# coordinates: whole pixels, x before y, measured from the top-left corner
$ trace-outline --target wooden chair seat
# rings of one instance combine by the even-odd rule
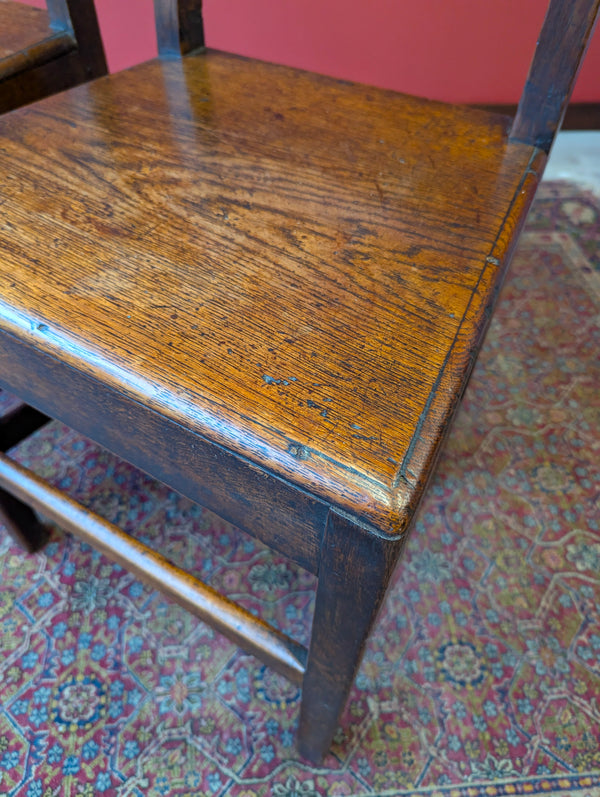
[[[2,284],[1,323],[18,339],[241,456],[369,522],[385,535],[402,533],[432,452],[421,434],[426,423],[430,441],[439,439],[467,364],[462,354],[497,286],[510,228],[521,222],[536,185],[536,154],[531,146],[508,142],[509,122],[503,118],[340,82],[277,66],[212,52],[178,61],[157,60],[31,107],[2,122],[3,219],[1,242],[6,255]]]
[[[8,59],[26,50],[52,35],[49,17],[46,10],[34,7],[10,0],[0,0],[0,76],[6,66]]]
[[[158,59],[13,112],[0,120],[0,384],[47,415],[58,418],[257,537],[319,577],[309,651],[232,604],[0,454],[0,488],[40,510],[154,584],[302,686],[298,749],[314,761],[325,754],[412,518],[467,380],[592,28],[600,0],[554,1],[539,39],[548,53],[562,46],[569,54],[554,65],[537,56],[515,122],[484,112],[440,104],[198,48],[203,43],[201,18],[195,0],[156,0],[159,46],[165,55],[191,50],[187,57]]]

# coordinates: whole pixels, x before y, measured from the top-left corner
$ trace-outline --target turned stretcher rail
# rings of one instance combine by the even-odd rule
[[[125,533],[120,529],[54,488],[31,471],[0,453],[0,487],[40,512],[63,528],[102,552],[175,601],[249,652],[256,656],[291,681],[300,684],[304,675],[307,652],[303,646],[220,594],[185,571],[170,563],[167,559]]]

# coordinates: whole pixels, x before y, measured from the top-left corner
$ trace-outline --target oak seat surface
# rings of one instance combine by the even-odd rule
[[[2,60],[39,42],[46,37],[52,35],[47,11],[10,0],[0,0],[0,78],[2,74]]]
[[[211,51],[179,61],[155,60],[13,112],[0,120],[0,328],[118,389],[142,403],[345,510],[360,513],[386,534],[402,531],[456,397],[454,388],[468,367],[468,344],[461,337],[477,335],[478,317],[497,289],[497,273],[507,253],[506,208],[530,199],[536,184],[534,147],[508,141],[509,120],[485,112],[453,107]]]

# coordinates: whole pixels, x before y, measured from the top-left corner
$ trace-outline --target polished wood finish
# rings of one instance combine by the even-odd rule
[[[511,135],[513,139],[535,145],[546,152],[550,150],[556,131],[560,128],[577,75],[591,37],[600,7],[600,0],[571,0],[562,3],[555,0],[549,6],[523,93],[514,122]]]
[[[529,146],[507,142],[508,120],[479,112],[411,98],[210,51],[178,61],[153,61],[20,111],[0,123],[4,144],[0,159],[5,218],[19,217],[19,224],[0,232],[3,251],[2,301],[10,310],[3,321],[17,339],[70,365],[106,386],[327,502],[355,514],[384,534],[401,535],[408,525],[448,408],[448,398],[459,390],[484,318],[503,268],[524,199],[530,201],[542,160]],[[437,428],[425,437],[419,431],[435,415]]]
[[[0,114],[106,73],[107,69],[96,16],[93,0],[48,0],[48,11],[5,0],[0,0]]]
[[[316,758],[327,748],[389,574],[388,562],[395,558],[470,367],[544,159],[529,146],[507,142],[508,120],[477,111],[458,109],[211,52],[179,61],[155,61],[20,111],[0,124],[5,141],[0,166],[12,164],[3,185],[8,226],[0,231],[5,269],[2,278],[0,375],[6,386],[47,413],[62,419],[193,498],[205,503],[319,575],[314,641],[308,661],[301,735],[302,752]],[[390,549],[380,567],[364,558],[373,580],[359,609],[354,606],[357,555],[332,564],[331,531],[349,537],[342,550]],[[358,628],[354,644],[346,646],[347,623],[331,627],[328,619],[346,614]],[[55,384],[69,384],[69,390],[58,394]],[[324,714],[323,689],[331,694]],[[350,520],[335,524],[339,512]],[[45,168],[44,186],[36,177]]]
[[[9,0],[0,0],[0,113],[106,73],[106,65],[94,8],[92,0],[49,0],[47,11]],[[47,532],[30,508],[4,491],[0,491],[0,518],[15,540],[29,551],[37,550],[47,540]],[[46,417],[29,407],[22,405],[14,408],[10,414],[0,419],[0,451],[6,451],[47,421]]]
[[[30,404],[42,407],[47,414],[72,426],[198,503],[202,504],[256,537],[314,574],[318,572],[320,543],[329,508],[324,503],[221,447],[212,445],[199,434],[180,425],[125,395],[98,383],[93,379],[54,358],[7,335],[2,337],[0,348],[0,385],[10,388]],[[69,385],[69,391],[56,390],[56,385]],[[32,372],[36,374],[35,384],[31,379]]]
[[[152,586],[156,586],[189,611],[204,620],[209,620],[218,631],[263,659],[273,668],[292,681],[301,684],[306,658],[306,650],[284,634],[224,597],[208,586],[171,563],[165,558],[57,490],[26,468],[17,464],[0,453],[0,485],[19,499],[40,510],[67,531],[73,531],[83,540],[90,543]]]
[[[163,57],[39,103],[0,119],[0,187],[4,210],[0,227],[0,383],[46,414],[59,418],[196,501],[202,502],[319,576],[315,615],[306,667],[299,652],[291,677],[304,673],[299,749],[313,761],[325,754],[414,513],[463,391],[546,160],[545,152],[502,115],[441,104],[211,51],[198,52],[203,37],[192,2],[155,2]],[[43,486],[25,490],[20,479],[36,480],[2,458],[2,485],[54,517],[178,598],[188,581],[145,566],[159,559],[95,517]],[[211,592],[201,615],[221,628],[222,606]],[[237,640],[265,658],[248,623]]]

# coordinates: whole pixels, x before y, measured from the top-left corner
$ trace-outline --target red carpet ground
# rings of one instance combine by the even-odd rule
[[[426,794],[463,797],[529,794],[600,795],[600,323],[600,205],[567,183],[542,186],[471,384],[348,703],[334,747],[322,768],[310,768],[295,756],[294,739],[299,703],[298,690],[99,554],[56,529],[43,554],[23,556],[0,527],[0,794],[24,797],[215,795],[223,797]],[[314,580],[206,511],[196,507],[55,422],[13,451],[15,456],[98,511],[299,638],[307,640]]]

